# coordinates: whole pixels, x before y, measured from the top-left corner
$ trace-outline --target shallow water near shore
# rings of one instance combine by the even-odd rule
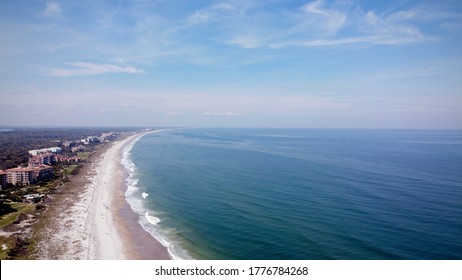
[[[269,129],[191,129],[168,131],[146,135],[125,149],[123,163],[128,172],[126,197],[131,206],[139,215],[141,225],[167,247],[174,258],[220,259],[462,259],[462,176],[462,131]]]

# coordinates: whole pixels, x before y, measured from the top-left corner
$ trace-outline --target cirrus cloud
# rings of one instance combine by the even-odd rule
[[[239,116],[243,115],[241,113],[233,112],[207,112],[203,113],[203,115],[210,116]]]
[[[50,76],[59,77],[82,76],[105,74],[123,73],[130,74],[143,74],[144,72],[143,70],[138,68],[127,66],[122,66],[110,64],[100,64],[84,62],[67,63],[72,68],[60,69],[53,69],[49,70],[47,74]]]

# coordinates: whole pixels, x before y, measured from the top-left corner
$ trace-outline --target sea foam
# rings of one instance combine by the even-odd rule
[[[143,201],[149,194],[145,192],[142,192],[138,186],[139,179],[137,177],[137,168],[131,158],[131,152],[135,144],[143,136],[140,136],[124,148],[121,162],[127,173],[125,182],[126,182],[127,189],[125,193],[126,199],[132,210],[139,215],[139,223],[145,231],[146,231],[165,247],[166,247],[172,259],[176,260],[193,259],[190,255],[176,243],[171,241],[169,237],[175,235],[175,229],[165,229],[160,227],[161,219],[149,213],[145,205],[145,201]]]

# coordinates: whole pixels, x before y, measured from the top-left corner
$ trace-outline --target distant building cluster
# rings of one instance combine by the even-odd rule
[[[88,149],[85,146],[81,145],[78,146],[72,147],[71,150],[74,154],[75,153],[85,151]]]
[[[100,136],[90,136],[77,141],[63,141],[62,147],[73,153],[73,155],[63,155],[61,147],[53,147],[28,151],[29,155],[30,155],[27,167],[17,166],[19,167],[4,170],[0,170],[0,190],[5,189],[8,184],[11,184],[21,186],[27,186],[53,177],[53,170],[52,165],[62,162],[65,163],[79,162],[79,157],[74,153],[85,151],[87,150],[86,144],[95,143],[108,142],[113,140],[118,134],[110,131],[109,133],[104,133]]]
[[[10,184],[22,186],[26,186],[37,183],[38,181],[53,178],[53,168],[50,167],[58,161],[65,161],[74,160],[78,161],[78,158],[73,156],[69,157],[60,155],[62,149],[59,147],[44,148],[46,149],[31,150],[28,152],[30,156],[29,159],[28,166],[26,167],[19,166],[15,168],[11,168],[0,172],[0,190],[3,190],[7,184]]]
[[[6,184],[10,184],[26,186],[33,184],[41,180],[44,180],[53,177],[53,169],[51,166],[43,165],[42,166],[30,167],[19,167],[8,169],[4,171],[0,171],[0,182],[2,182],[2,190]]]
[[[27,152],[32,156],[36,156],[42,154],[47,154],[52,153],[57,154],[61,153],[62,149],[59,147],[52,147],[48,148],[44,148],[44,149],[31,150]]]
[[[95,143],[108,142],[112,140],[116,137],[116,133],[112,132],[108,132],[110,133],[104,133],[100,136],[89,136],[86,138],[80,140],[81,143],[85,145],[87,145],[91,143]]]
[[[52,165],[56,163],[56,155],[52,153],[48,153],[44,154],[40,154],[33,156],[29,157],[29,162],[28,166],[33,168],[42,165]]]
[[[29,157],[29,161],[28,166],[31,167],[36,167],[42,165],[53,165],[60,162],[68,163],[77,162],[79,161],[79,158],[75,155],[66,156],[64,155],[51,153],[47,153],[45,154],[39,154],[35,156]]]
[[[101,136],[89,136],[85,138],[81,139],[77,141],[67,141],[67,140],[62,143],[63,148],[73,148],[73,149],[82,145],[88,145],[92,143],[99,143],[112,141],[118,134],[114,132],[109,132],[107,133],[102,133]]]

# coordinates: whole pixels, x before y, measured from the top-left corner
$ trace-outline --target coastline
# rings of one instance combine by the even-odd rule
[[[78,175],[71,179],[71,183],[58,193],[53,206],[47,214],[45,220],[39,228],[38,239],[36,245],[37,259],[85,259],[90,260],[103,259],[107,260],[114,259],[171,259],[167,249],[138,224],[138,214],[134,213],[125,198],[126,184],[125,180],[126,176],[124,167],[121,162],[123,155],[124,148],[130,145],[137,139],[151,132],[142,132],[123,138],[97,150],[90,161],[86,163]]]
[[[167,260],[171,259],[167,247],[164,246],[146,231],[142,227],[139,222],[139,215],[133,211],[126,198],[125,194],[127,190],[126,179],[128,175],[122,163],[124,150],[146,134],[161,132],[163,130],[158,130],[154,131],[139,133],[128,138],[119,149],[117,152],[117,167],[121,172],[122,178],[121,183],[117,184],[115,191],[113,194],[114,200],[112,204],[112,211],[116,218],[114,221],[114,225],[121,234],[123,243],[126,244],[126,258],[129,259],[156,260]]]

